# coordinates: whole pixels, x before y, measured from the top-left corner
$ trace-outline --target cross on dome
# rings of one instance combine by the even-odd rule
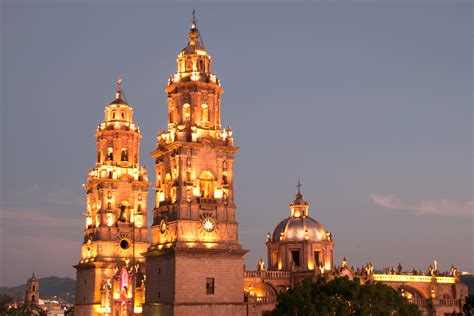
[[[116,99],[120,99],[121,97],[121,87],[122,77],[119,75],[117,78],[117,86]]]

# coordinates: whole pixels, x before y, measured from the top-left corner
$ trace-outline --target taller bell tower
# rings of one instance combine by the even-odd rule
[[[89,170],[87,182],[84,186],[86,193],[85,227],[80,262],[75,266],[77,273],[75,315],[132,315],[132,301],[136,302],[133,307],[135,314],[140,314],[144,286],[141,286],[145,259],[142,255],[149,247],[147,224],[147,191],[149,184],[146,169],[139,163],[139,150],[141,134],[138,126],[133,121],[133,108],[123,99],[120,77],[117,83],[117,91],[115,99],[105,109],[105,119],[99,125],[96,132],[97,156],[94,168]]]
[[[220,118],[220,103],[223,90],[218,79],[211,71],[212,59],[204,47],[193,14],[193,18],[187,46],[177,56],[177,72],[169,80],[165,90],[168,96],[168,129],[158,133],[156,150],[151,154],[155,159],[156,181],[156,199],[151,230],[151,245],[147,253],[147,263],[146,302],[144,310],[145,315],[240,315],[244,313],[243,292],[243,257],[245,253],[238,241],[238,224],[236,218],[236,206],[234,202],[234,154],[240,149],[235,146],[230,128],[222,128]]]

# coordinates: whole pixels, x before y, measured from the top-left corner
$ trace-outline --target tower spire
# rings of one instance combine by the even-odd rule
[[[195,10],[193,7],[192,15],[192,19],[191,30],[197,29],[196,28],[196,21],[195,14]]]
[[[197,28],[197,21],[195,15],[195,9],[193,9],[192,16],[192,20],[190,32],[189,31],[188,35],[190,39],[191,40],[189,44],[194,45],[198,44],[200,45],[198,38],[200,37],[200,33]],[[196,41],[197,43],[194,42]]]
[[[116,99],[121,99],[121,87],[122,77],[119,75],[117,78],[117,86]]]

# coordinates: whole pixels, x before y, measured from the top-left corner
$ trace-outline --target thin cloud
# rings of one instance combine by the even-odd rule
[[[48,210],[40,209],[10,208],[0,208],[0,217],[3,224],[20,224],[26,226],[33,226],[43,228],[55,228],[76,229],[80,229],[82,226],[82,221],[79,217],[73,218],[68,218],[55,215],[48,213]],[[8,229],[6,225],[2,228]]]
[[[70,206],[81,207],[85,205],[85,199],[83,196],[79,196],[76,192],[69,189],[63,188],[52,190],[53,191],[48,191],[46,197],[46,202],[50,204],[61,206]]]
[[[396,194],[380,195],[382,194],[371,194],[370,198],[373,203],[379,206],[387,208],[404,210],[413,211],[417,214],[422,215],[426,214],[433,215],[465,216],[474,216],[474,200],[464,201],[446,200],[448,199],[436,200],[425,200],[420,202],[410,203],[402,201]]]

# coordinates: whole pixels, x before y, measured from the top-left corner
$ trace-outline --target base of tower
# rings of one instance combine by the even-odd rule
[[[101,305],[99,304],[75,304],[74,307],[74,316],[85,316],[98,315],[102,315],[101,309]]]
[[[235,316],[246,315],[246,304],[238,302],[240,303],[206,304],[202,303],[202,304],[197,303],[195,304],[190,303],[184,304],[147,304],[143,306],[143,316],[183,316],[181,315],[191,316],[195,315],[219,316],[223,315],[226,316]]]

